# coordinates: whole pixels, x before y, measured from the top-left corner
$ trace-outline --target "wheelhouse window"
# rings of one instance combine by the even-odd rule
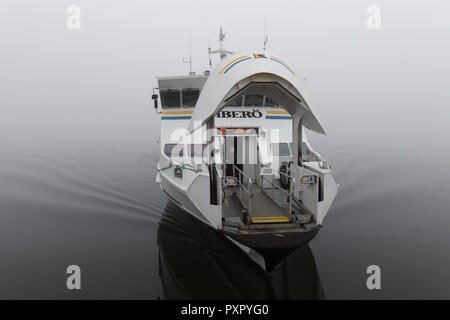
[[[195,107],[196,104],[200,93],[200,90],[198,89],[182,89],[182,102],[183,106],[188,107]]]
[[[285,156],[291,156],[291,154],[288,143],[271,143],[271,147],[272,155],[276,157]]]
[[[166,90],[161,90],[160,93],[161,99],[161,103],[163,107],[181,107],[180,90],[176,89],[168,89]]]
[[[309,150],[305,142],[302,142],[301,149],[302,154],[308,154],[309,152]]]
[[[169,144],[165,144],[164,149],[164,154],[169,157],[183,157],[184,154],[183,149],[183,144],[167,143]]]
[[[258,94],[247,94],[249,95],[245,95],[245,99],[244,106],[262,106],[263,104],[263,97],[265,96]]]
[[[190,157],[193,158],[198,158],[203,157],[203,154],[207,144],[189,144],[188,146],[188,150],[190,153]]]
[[[279,106],[278,102],[277,102],[271,98],[267,96],[265,96],[265,99],[264,106],[268,107],[272,107]]]
[[[230,101],[226,106],[237,107],[237,106],[241,107],[242,105],[242,99],[243,97],[241,96],[239,97],[238,97]]]
[[[304,156],[305,155],[309,153],[309,150],[305,142],[302,142],[301,147],[301,152]],[[293,147],[294,149],[293,143],[289,143],[290,148],[293,152],[294,150]]]

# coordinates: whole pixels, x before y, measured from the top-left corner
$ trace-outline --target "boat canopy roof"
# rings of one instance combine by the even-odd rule
[[[302,78],[298,74],[291,66],[277,56],[265,51],[248,51],[233,54],[226,57],[214,68],[204,84],[194,110],[189,127],[189,131],[194,131],[206,123],[210,118],[215,116],[229,101],[240,94],[249,93],[259,93],[268,95],[275,99],[293,116],[301,114],[303,126],[318,133],[326,134],[317,117],[310,107],[310,100]]]
[[[208,77],[207,75],[189,75],[187,76],[161,77],[157,78],[158,82],[158,86],[159,90],[168,90],[173,89],[190,88],[201,89],[206,81]]]

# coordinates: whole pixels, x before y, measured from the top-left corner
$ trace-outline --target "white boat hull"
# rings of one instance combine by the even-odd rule
[[[189,198],[186,192],[181,190],[167,179],[163,174],[159,173],[159,183],[161,188],[166,194],[170,199],[173,202],[185,211],[204,223],[212,227],[213,227],[203,214],[199,211]]]

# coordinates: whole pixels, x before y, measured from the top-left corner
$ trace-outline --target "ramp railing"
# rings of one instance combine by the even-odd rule
[[[293,190],[295,182],[295,177],[291,176],[288,174],[274,169],[264,164],[260,163],[261,167],[267,168],[277,173],[281,176],[283,176],[287,178],[289,182],[289,187],[287,190],[283,188],[279,185],[274,182],[274,174],[271,175],[271,179],[269,179],[262,174],[260,174],[261,180],[260,188],[262,192],[266,193],[266,194],[283,209],[285,205],[274,198],[273,194],[272,196],[268,195],[264,189],[268,189],[263,187],[264,185],[264,181],[267,181],[271,185],[272,193],[277,189],[281,191],[281,193],[286,195],[286,199],[288,206],[287,210],[289,215],[293,214],[292,213],[293,201]]]
[[[233,164],[233,176],[237,178],[239,186],[239,192],[238,197],[244,207],[246,207],[247,213],[250,217],[251,211],[251,200],[253,195],[252,194],[252,179],[246,175],[245,174],[245,173]],[[242,190],[244,190],[247,195],[247,203],[245,203],[242,199]],[[245,180],[247,181],[246,185],[245,187],[245,183],[244,179]],[[237,171],[238,175],[235,175]],[[235,192],[236,190],[236,185],[235,187]]]

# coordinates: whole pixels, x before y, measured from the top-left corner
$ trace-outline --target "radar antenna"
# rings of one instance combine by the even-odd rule
[[[221,59],[225,58],[227,55],[228,54],[233,54],[234,52],[224,49],[224,40],[226,35],[225,34],[222,27],[220,27],[219,40],[219,49],[213,50],[210,49],[212,48],[208,48],[208,55],[214,54],[218,53]],[[210,60],[210,66],[211,64],[211,58]]]

